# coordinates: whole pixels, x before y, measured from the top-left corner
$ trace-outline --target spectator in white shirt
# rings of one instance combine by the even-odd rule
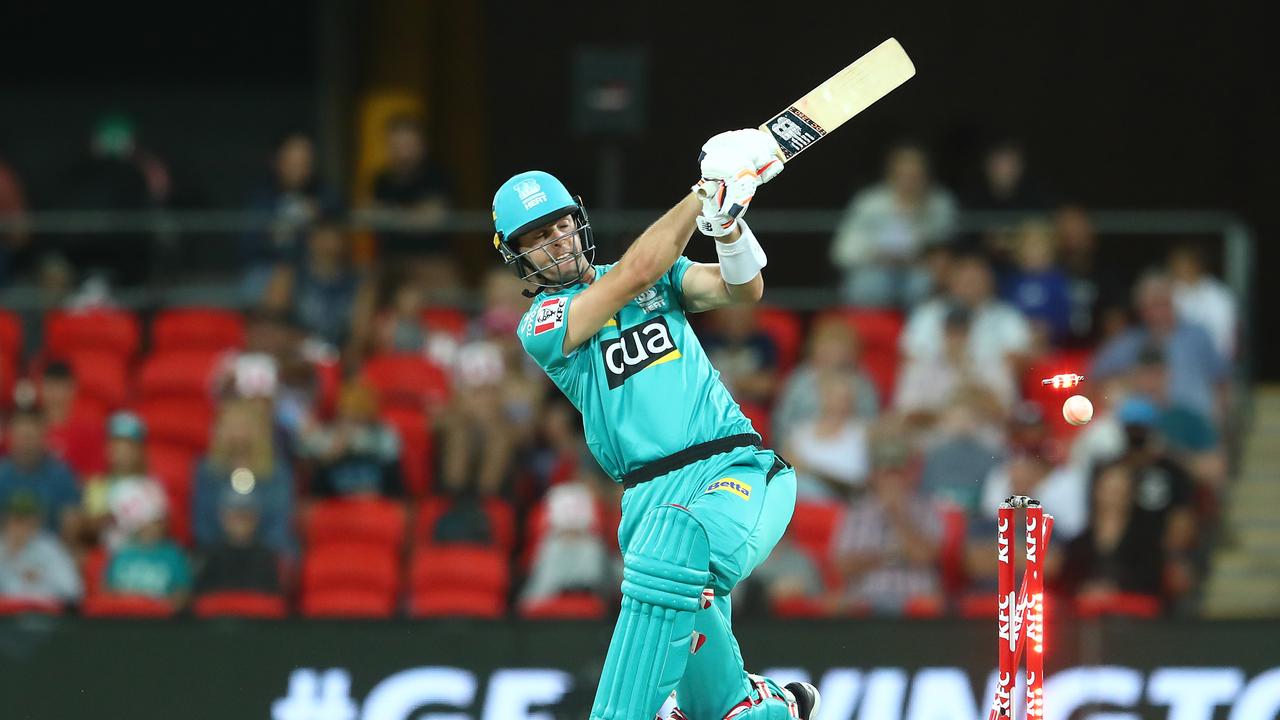
[[[41,528],[43,513],[38,496],[31,492],[18,491],[11,495],[5,508],[3,530],[0,534],[0,597],[25,600],[64,602],[78,599],[82,592],[81,580],[72,557],[55,535]]]
[[[1172,279],[1174,304],[1178,316],[1181,320],[1202,326],[1209,334],[1218,353],[1224,358],[1234,358],[1237,327],[1236,300],[1230,289],[1221,281],[1206,272],[1203,255],[1197,247],[1184,245],[1174,249],[1168,259],[1168,270]]]
[[[1016,385],[1008,364],[996,361],[980,361],[972,355],[972,313],[964,307],[951,307],[946,314],[943,327],[943,352],[938,355],[924,355],[908,359],[897,386],[894,407],[914,425],[930,426],[963,388],[974,388],[984,395],[988,405],[995,405],[994,409],[1007,409],[1015,399]]]
[[[818,499],[846,499],[863,486],[869,468],[867,426],[857,415],[853,386],[846,375],[830,374],[818,379],[820,403],[819,413],[814,419],[796,424],[785,440],[785,455],[795,468],[797,475],[797,495],[803,498]]]

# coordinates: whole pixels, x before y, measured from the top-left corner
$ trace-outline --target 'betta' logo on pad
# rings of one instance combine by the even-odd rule
[[[709,493],[719,491],[726,491],[739,496],[745,500],[749,500],[751,492],[751,485],[732,478],[726,477],[711,483],[705,491],[705,493]]]

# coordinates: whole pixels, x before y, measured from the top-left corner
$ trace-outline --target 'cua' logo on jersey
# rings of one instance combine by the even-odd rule
[[[681,354],[673,340],[668,325],[663,317],[659,317],[623,330],[618,338],[605,340],[600,344],[609,388],[616,389],[632,376],[651,366],[680,358]]]

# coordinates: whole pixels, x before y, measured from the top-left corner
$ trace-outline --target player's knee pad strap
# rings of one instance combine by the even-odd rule
[[[688,509],[666,504],[645,513],[625,553],[622,606],[601,677],[591,717],[600,720],[650,720],[682,676],[689,656],[694,616],[701,606],[702,592],[710,581],[710,550],[706,531]]]

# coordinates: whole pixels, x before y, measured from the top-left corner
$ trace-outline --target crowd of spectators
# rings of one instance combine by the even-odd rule
[[[620,564],[614,532],[619,491],[589,459],[575,412],[524,355],[513,333],[526,302],[519,280],[498,267],[482,276],[479,308],[441,307],[439,286],[456,282],[442,238],[430,228],[449,211],[450,180],[427,156],[421,130],[400,117],[387,125],[390,164],[376,179],[372,207],[411,213],[421,223],[377,238],[393,263],[368,271],[329,191],[316,180],[313,143],[303,135],[288,136],[277,147],[271,178],[251,204],[272,221],[241,239],[243,313],[160,308],[139,331],[137,315],[104,307],[1,318],[0,347],[0,515],[0,598],[88,607],[94,596],[142,597],[174,611],[226,591],[295,599],[308,615],[408,611],[421,615],[517,610],[535,617],[567,596],[572,612],[599,615],[616,602]],[[1142,599],[1158,611],[1186,608],[1205,569],[1204,538],[1226,477],[1227,383],[1235,342],[1235,300],[1193,247],[1179,247],[1136,279],[1099,274],[1087,212],[1059,204],[1030,177],[1020,145],[993,145],[976,188],[954,194],[932,179],[925,149],[906,144],[890,152],[883,181],[855,193],[830,245],[846,305],[812,313],[738,306],[695,318],[702,344],[731,391],[769,443],[797,468],[799,505],[787,538],[742,589],[740,601],[752,612],[787,614],[994,612],[994,517],[998,501],[1011,493],[1038,496],[1057,520],[1048,564],[1051,586],[1069,598]],[[155,200],[164,176],[116,119],[94,143],[102,164],[139,174],[141,195]],[[1062,372],[1083,373],[1098,414],[1089,426],[1074,430],[1058,417],[1065,393],[1043,389],[1038,379]],[[367,600],[385,560],[392,569],[392,601],[320,601],[327,584],[357,577],[356,595]],[[1018,211],[1018,217],[977,234],[955,226],[961,209]],[[449,582],[501,595],[498,606],[469,595],[451,605],[425,591]],[[21,217],[21,188],[0,163],[0,216]],[[29,243],[19,228],[0,237],[0,274]],[[105,338],[106,315],[134,323],[131,343]],[[60,323],[90,318],[83,347]],[[332,537],[322,528],[345,522],[360,538]],[[389,513],[367,527],[358,519],[375,506]],[[104,367],[121,377],[113,393]]]

